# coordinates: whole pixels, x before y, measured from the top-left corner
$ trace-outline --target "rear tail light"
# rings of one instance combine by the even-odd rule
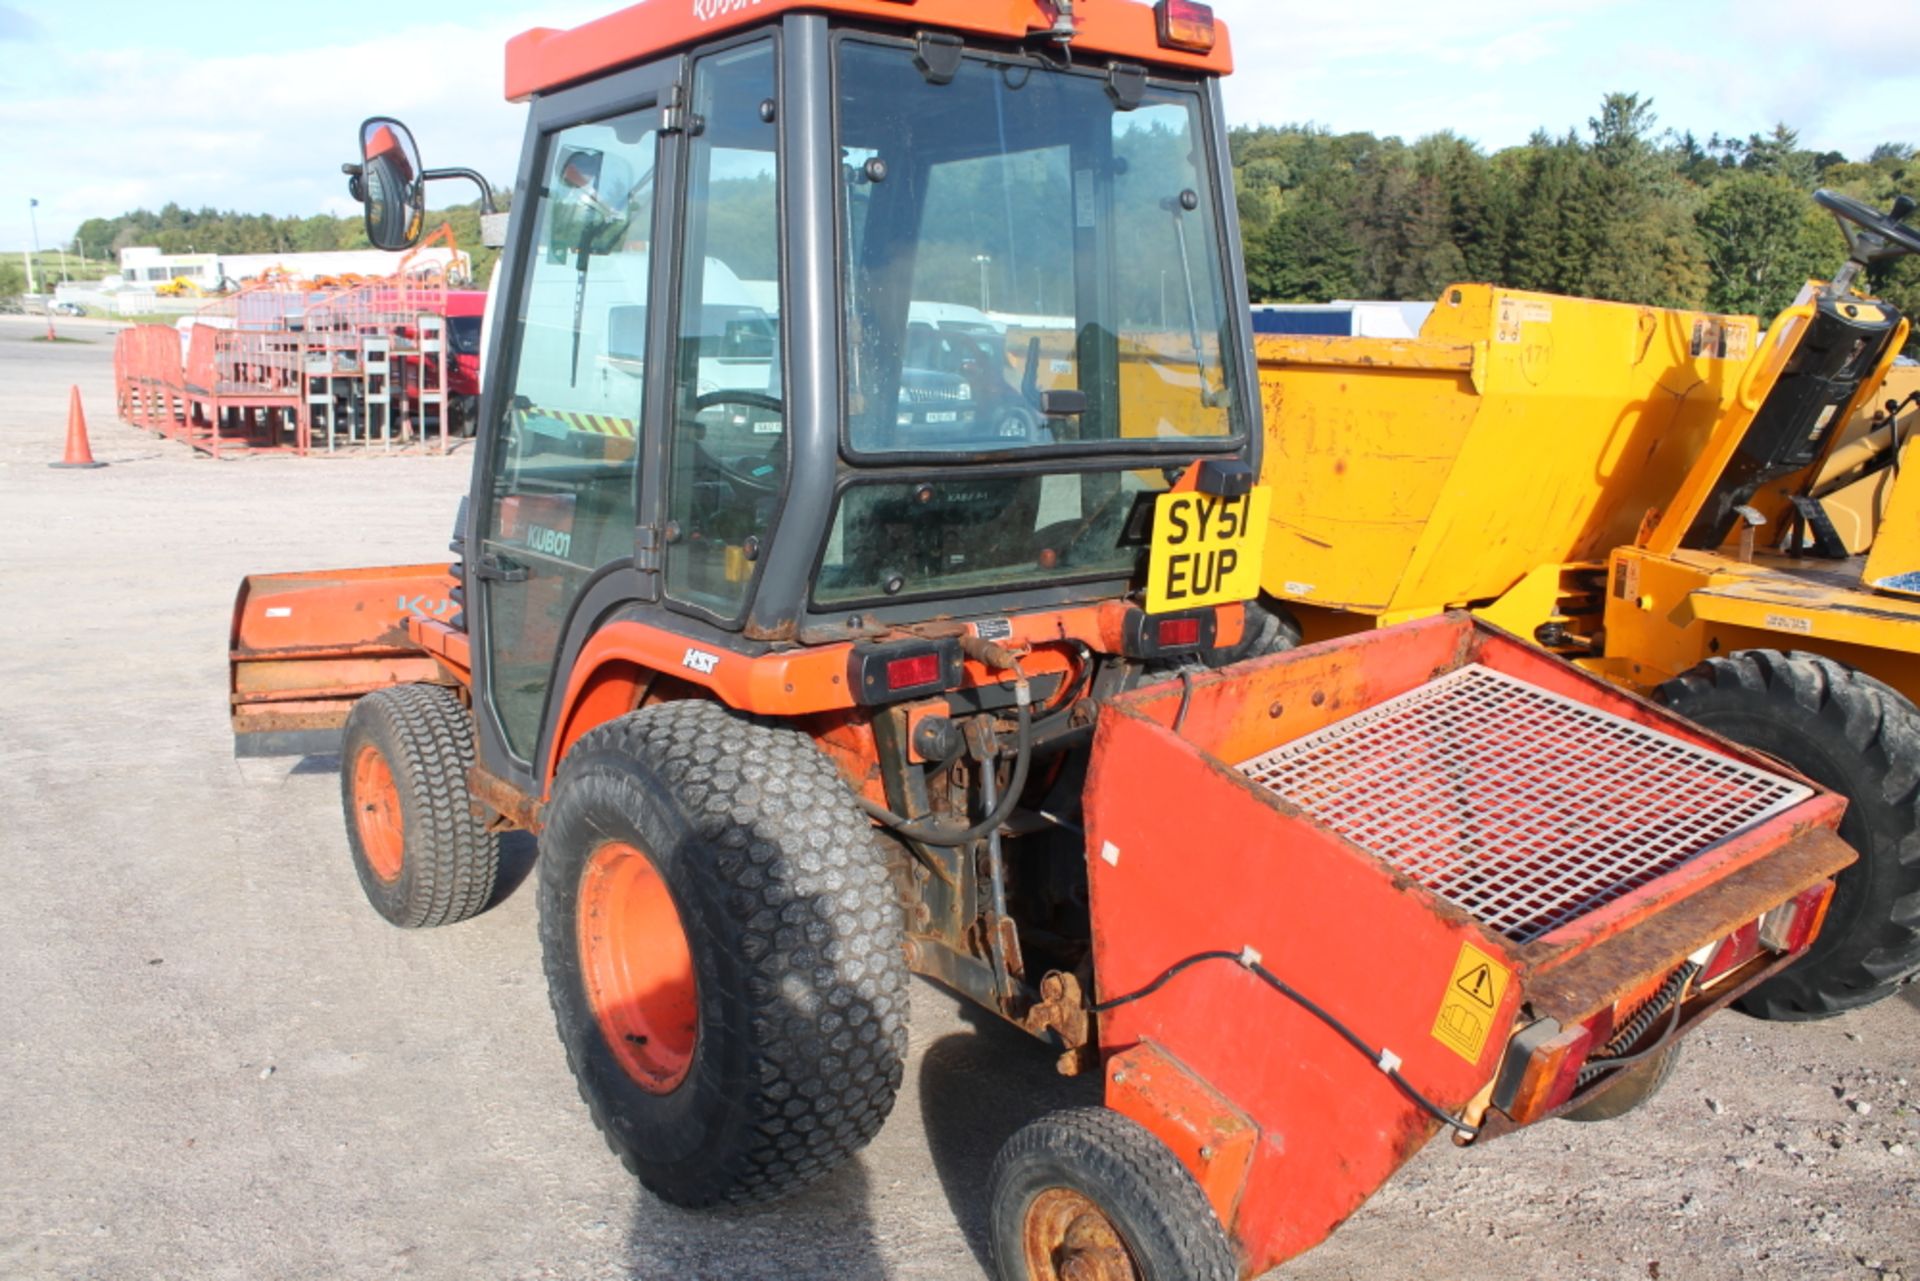
[[[887,662],[885,669],[888,691],[910,689],[938,682],[941,677],[941,659],[937,653],[930,652],[916,656],[896,659]]]
[[[1212,648],[1216,642],[1218,622],[1215,610],[1207,609],[1175,614],[1151,615],[1137,608],[1129,608],[1123,626],[1122,637],[1123,651],[1129,658],[1154,659],[1195,653]]]
[[[1202,54],[1211,53],[1215,47],[1217,37],[1214,13],[1210,6],[1190,0],[1159,0],[1155,7],[1161,46]]]
[[[943,640],[881,645],[855,645],[849,660],[849,682],[858,700],[865,705],[885,704],[940,693],[961,685],[964,664],[957,641]]]
[[[1695,982],[1697,987],[1704,988],[1753,960],[1761,952],[1760,922],[1748,922],[1717,943]]]
[[[1758,927],[1759,945],[1771,951],[1790,954],[1806,949],[1817,936],[1831,902],[1833,882],[1822,882],[1761,916]]]
[[[1580,1073],[1593,1046],[1593,1033],[1585,1024],[1563,1029],[1551,1019],[1536,1022],[1515,1035],[1510,1043],[1491,1102],[1521,1126],[1537,1120],[1568,1101],[1577,1087]]]
[[[1200,640],[1200,620],[1196,617],[1163,619],[1157,623],[1157,643],[1163,648],[1197,647]]]

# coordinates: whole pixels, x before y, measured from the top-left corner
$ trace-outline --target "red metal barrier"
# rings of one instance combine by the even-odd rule
[[[445,399],[447,282],[443,272],[432,270],[360,284],[350,288],[318,289],[291,279],[273,279],[208,303],[189,327],[184,362],[181,335],[170,327],[143,324],[121,332],[115,350],[116,406],[125,421],[219,457],[225,451],[290,449],[307,453],[318,429],[331,452],[339,441],[393,445],[397,439],[426,442],[427,419],[412,412],[410,396],[424,386]],[[447,410],[440,404],[440,450],[447,447]]]

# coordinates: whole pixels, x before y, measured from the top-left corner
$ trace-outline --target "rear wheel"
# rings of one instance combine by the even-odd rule
[[[1165,1145],[1135,1122],[1108,1108],[1072,1109],[1042,1117],[1015,1133],[1001,1150],[989,1177],[990,1243],[998,1281],[1233,1281],[1240,1273],[1230,1240],[1198,1184]]]
[[[1839,834],[1859,853],[1859,861],[1840,873],[1823,930],[1803,960],[1740,999],[1740,1008],[1763,1018],[1793,1020],[1826,1017],[1885,998],[1920,966],[1920,710],[1891,688],[1833,660],[1810,654],[1755,650],[1709,660],[1661,686],[1657,694],[1669,707],[1718,734],[1776,757],[1848,800]]]
[[[369,901],[389,921],[404,928],[436,926],[468,919],[483,910],[491,899],[499,863],[498,837],[476,813],[468,793],[467,774],[473,763],[473,728],[470,713],[454,692],[444,687],[418,684],[389,687],[367,695],[354,704],[343,733],[341,767],[342,801],[355,868]]]
[[[835,769],[804,734],[743,719],[710,702],[690,700],[652,707],[595,730],[570,751],[559,772],[541,840],[541,931],[550,1001],[581,1094],[611,1147],[654,1195],[690,1208],[766,1200],[795,1190],[834,1168],[878,1133],[900,1086],[906,1039],[907,981],[900,915],[880,843]]]

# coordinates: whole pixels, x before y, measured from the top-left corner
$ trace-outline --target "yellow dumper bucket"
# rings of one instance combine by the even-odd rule
[[[1612,548],[1633,541],[1647,513],[1669,500],[1738,391],[1759,339],[1757,320],[1462,285],[1446,290],[1417,339],[1261,336],[1257,344],[1266,422],[1264,477],[1273,494],[1264,586],[1274,597],[1367,614],[1417,614],[1495,599],[1539,568],[1603,561]]]

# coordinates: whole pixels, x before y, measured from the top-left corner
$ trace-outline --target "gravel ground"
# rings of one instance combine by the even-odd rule
[[[15,816],[0,923],[0,1276],[79,1278],[981,1278],[984,1174],[1001,1139],[1034,1114],[1089,1098],[1019,1033],[977,1024],[942,991],[917,983],[908,1082],[893,1120],[864,1156],[798,1199],[767,1209],[700,1217],[669,1210],[640,1193],[600,1143],[574,1093],[547,1012],[535,941],[530,842],[517,841],[500,904],[473,923],[409,934],[383,924],[363,902],[344,848],[332,762],[234,763],[224,714],[224,642],[234,587],[245,572],[411,561],[440,555],[470,458],[200,460],[112,420],[109,326],[62,323],[75,344],[33,343],[33,322],[0,322],[0,803]],[[1667,1091],[1644,1111],[1610,1126],[1546,1125],[1474,1151],[1434,1144],[1323,1247],[1274,1274],[1288,1280],[1920,1278],[1920,996],[1920,992],[1838,1020],[1790,1027],[1723,1015],[1698,1036]],[[101,472],[56,472],[69,384],[84,389]]]

